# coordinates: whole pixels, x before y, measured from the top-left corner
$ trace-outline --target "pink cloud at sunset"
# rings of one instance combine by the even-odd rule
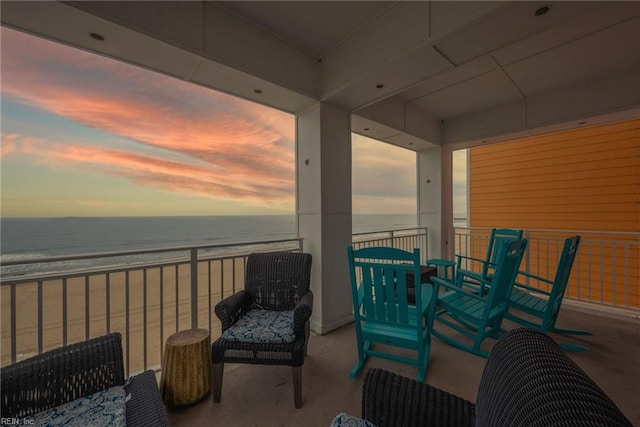
[[[24,138],[14,134],[7,135],[3,134],[2,139],[3,150],[7,147],[11,153],[26,155],[38,162],[54,166],[75,165],[93,166],[105,173],[122,176],[138,184],[152,186],[171,191],[187,191],[201,196],[245,200],[252,202],[256,200],[272,203],[287,203],[291,197],[290,184],[286,179],[269,178],[262,182],[242,181],[229,184],[229,175],[226,171],[208,166],[191,165],[161,158],[100,147],[73,145],[34,138]]]
[[[283,204],[292,205],[294,196],[294,116],[196,86],[185,82],[2,28],[2,94],[4,98],[23,106],[70,120],[85,127],[137,143],[128,151],[121,145],[107,146],[90,139],[61,140],[54,137],[45,139],[13,132],[2,134],[2,156],[27,155],[39,162],[54,167],[91,167],[107,174],[125,177],[136,184],[154,186],[168,191],[185,192],[213,198],[237,199],[259,205]]]

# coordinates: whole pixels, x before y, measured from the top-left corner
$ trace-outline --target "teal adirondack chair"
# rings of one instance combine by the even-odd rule
[[[555,326],[580,242],[580,236],[574,236],[566,239],[558,264],[554,280],[523,272],[519,275],[528,278],[531,283],[543,283],[551,285],[551,290],[547,291],[516,282],[512,291],[510,298],[508,311],[505,317],[522,325],[545,332],[553,332],[576,335],[591,335],[589,331],[558,328]],[[586,350],[585,346],[562,343],[560,347],[570,350]]]
[[[384,358],[414,365],[418,367],[417,381],[423,382],[426,373],[430,349],[429,323],[427,316],[429,312],[433,287],[429,284],[423,284],[415,287],[415,305],[408,304],[407,276],[412,275],[415,283],[420,285],[420,254],[418,248],[411,252],[389,247],[372,247],[355,250],[349,245],[348,251],[358,356],[358,361],[348,374],[351,379],[357,376],[370,356]],[[387,346],[416,350],[416,357],[405,356],[395,353]],[[374,344],[384,344],[384,348],[374,348]]]
[[[508,245],[501,245],[494,259],[495,271],[490,280],[480,277],[476,279],[481,286],[486,286],[489,291],[485,294],[477,292],[477,287],[466,282],[466,270],[456,272],[456,283],[451,283],[439,278],[433,278],[435,302],[432,306],[431,323],[431,333],[448,344],[480,356],[487,357],[488,352],[480,349],[481,344],[487,337],[498,338],[502,331],[501,327],[502,321],[506,312],[509,298],[527,243],[527,239],[511,241]],[[467,338],[462,341],[433,328],[434,322],[441,323]],[[471,345],[464,343],[467,339],[472,341]],[[440,293],[442,287],[444,292]]]

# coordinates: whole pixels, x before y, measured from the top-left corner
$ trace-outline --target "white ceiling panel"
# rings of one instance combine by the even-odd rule
[[[444,55],[455,64],[459,65],[478,57],[487,54],[532,35],[550,26],[555,25],[587,10],[598,7],[598,2],[541,2],[515,1],[500,7],[457,32],[437,43],[436,48]],[[536,16],[536,10],[546,6],[550,8],[549,12],[540,16]]]
[[[634,18],[640,15],[640,1],[594,3],[597,7],[559,25],[547,28],[536,34],[497,51],[493,55],[500,65],[505,66],[571,42],[575,40],[606,29]]]
[[[516,100],[522,97],[514,86],[501,71],[496,70],[473,78],[413,100],[412,104],[431,112],[442,118],[448,118],[458,116],[476,110]]]
[[[315,58],[322,58],[342,43],[369,21],[391,6],[395,2],[381,1],[213,1],[212,3],[268,31]]]
[[[413,86],[408,90],[397,95],[408,102],[412,101],[448,87],[458,84],[497,69],[497,64],[490,57],[486,56],[469,62],[461,66],[456,67],[450,66],[443,72],[437,74]]]
[[[616,71],[622,70],[640,65],[640,18],[635,18],[621,24],[552,49],[505,67],[505,70],[525,95],[531,95],[539,92],[580,82],[585,82]]]

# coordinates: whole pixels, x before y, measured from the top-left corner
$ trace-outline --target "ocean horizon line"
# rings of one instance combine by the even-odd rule
[[[87,219],[110,218],[198,218],[221,217],[254,217],[258,216],[262,217],[269,216],[274,216],[291,217],[296,215],[296,213],[252,213],[250,214],[204,214],[182,215],[111,215],[101,216],[91,215],[85,216],[77,215],[55,216],[4,216],[0,215],[0,220],[5,219]],[[417,212],[396,212],[394,213],[353,213],[352,216],[387,216],[410,215],[417,215]]]

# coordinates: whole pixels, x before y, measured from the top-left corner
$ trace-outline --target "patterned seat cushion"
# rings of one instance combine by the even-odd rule
[[[125,412],[126,408],[125,401],[125,389],[121,386],[115,386],[90,395],[47,410],[34,415],[31,424],[40,427],[50,426],[83,427],[89,426],[94,427],[124,427],[126,424],[126,419]]]
[[[259,309],[253,309],[248,312],[234,325],[228,329],[222,334],[222,338],[232,341],[244,342],[275,343],[291,343],[295,341],[295,335],[293,327],[293,311],[275,311]]]
[[[361,418],[356,417],[346,413],[339,413],[333,420],[330,427],[377,427],[368,421]]]

